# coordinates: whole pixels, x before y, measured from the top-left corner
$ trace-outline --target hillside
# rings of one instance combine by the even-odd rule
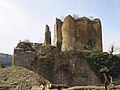
[[[0,66],[6,67],[11,66],[12,62],[12,55],[1,53],[0,54]]]
[[[12,89],[14,85],[14,88],[19,88],[17,87],[22,88],[19,90],[30,90],[32,86],[40,86],[42,82],[43,83],[48,83],[50,82],[41,76],[25,68],[17,66],[12,66],[12,67],[1,69],[0,70],[0,86],[3,85],[1,86],[5,86],[7,85],[8,87],[12,86]]]

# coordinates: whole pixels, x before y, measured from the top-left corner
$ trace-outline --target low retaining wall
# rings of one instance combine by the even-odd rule
[[[105,87],[103,86],[73,86],[75,87],[71,87],[66,90],[105,90]],[[107,90],[120,90],[120,85],[116,85],[116,86],[109,87],[109,89]]]

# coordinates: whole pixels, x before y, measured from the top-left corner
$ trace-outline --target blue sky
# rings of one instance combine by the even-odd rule
[[[120,47],[120,26],[119,28],[120,22],[120,0],[0,0],[0,43],[1,41],[0,48],[0,52],[12,54],[13,52],[14,47],[16,46],[19,41],[19,40],[23,40],[28,39],[33,42],[38,42],[42,43],[44,40],[44,28],[47,23],[50,27],[51,33],[52,33],[52,37],[53,39],[54,28],[53,30],[55,19],[56,17],[64,19],[63,18],[66,16],[70,14],[71,15],[75,14],[80,16],[85,16],[89,17],[91,16],[95,18],[100,18],[102,23],[103,43],[103,45],[104,51],[108,51],[109,47],[113,44],[117,47]]]

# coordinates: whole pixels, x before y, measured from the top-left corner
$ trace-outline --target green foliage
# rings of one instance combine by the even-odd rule
[[[51,45],[49,44],[47,44],[43,46],[45,47],[43,48],[47,49],[51,47]]]
[[[117,55],[120,59],[120,54],[118,54]]]
[[[96,73],[97,76],[98,74],[98,77],[101,77],[102,73],[107,72],[113,77],[116,78],[119,76],[120,76],[120,68],[119,70],[120,66],[120,57],[119,57],[116,55],[110,54],[106,52],[101,52],[97,53],[90,53],[88,57],[87,58],[88,64],[89,64],[91,69]]]
[[[109,69],[106,67],[102,68],[101,67],[100,72],[103,73],[109,72]]]
[[[57,42],[57,46],[59,50],[61,50],[62,42],[58,41]]]
[[[75,14],[72,15],[75,20],[79,19],[79,15]]]
[[[5,64],[1,64],[1,68],[5,68]]]
[[[84,49],[87,50],[92,50],[95,46],[96,43],[94,39],[92,41],[91,39],[89,40],[84,42]]]

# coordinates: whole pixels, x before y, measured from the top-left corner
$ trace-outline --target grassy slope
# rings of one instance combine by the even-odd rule
[[[40,84],[44,82],[47,83],[48,83],[50,82],[41,76],[25,68],[17,66],[12,66],[12,67],[1,69],[0,70],[0,85],[4,85],[2,84],[7,85],[18,85],[22,87],[22,90],[28,90],[33,86],[38,86],[42,85]]]

